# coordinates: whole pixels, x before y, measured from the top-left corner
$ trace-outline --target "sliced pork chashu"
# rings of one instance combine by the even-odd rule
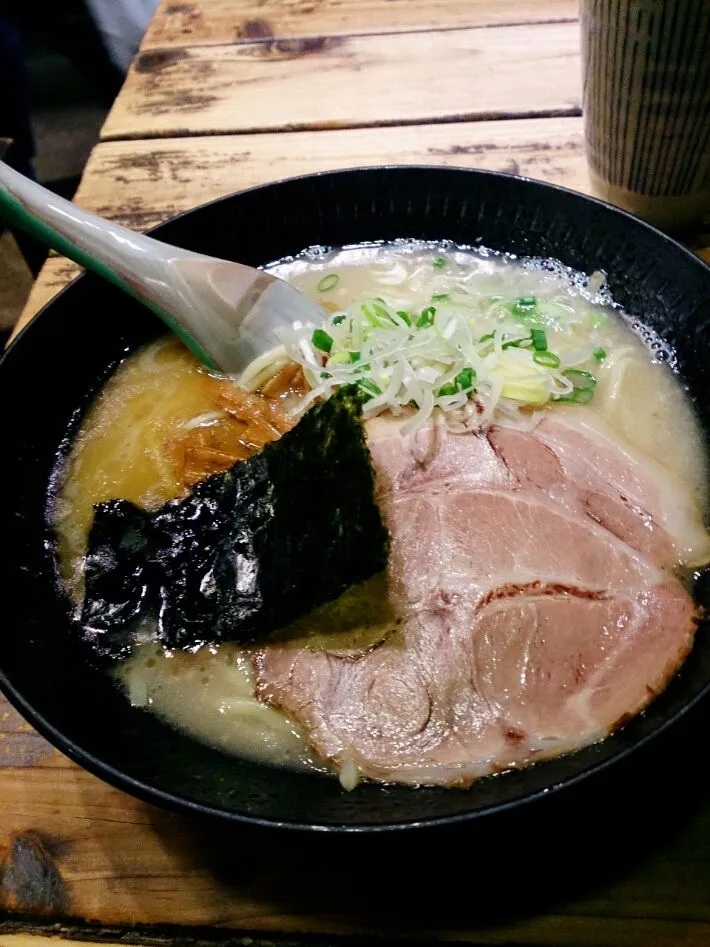
[[[479,776],[573,750],[602,738],[659,692],[690,650],[696,623],[695,604],[673,571],[680,560],[704,562],[710,554],[710,542],[691,494],[662,469],[624,448],[590,410],[543,414],[530,429],[493,427],[485,434],[450,434],[440,427],[423,432],[413,453],[401,437],[397,420],[378,418],[368,424],[368,441],[377,473],[381,506],[392,536],[388,581],[392,603],[402,623],[380,646],[358,654],[275,646],[260,650],[255,657],[259,695],[305,725],[316,752],[340,766],[356,766],[366,777],[412,784],[467,785]]]

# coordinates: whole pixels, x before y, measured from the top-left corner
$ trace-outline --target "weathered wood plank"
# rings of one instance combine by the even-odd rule
[[[516,942],[518,946],[541,947],[662,947],[706,947],[710,940],[710,925],[691,921],[676,922],[642,918],[628,918],[545,917],[527,925],[538,929]],[[149,947],[168,947],[177,941],[171,936],[161,936],[159,931],[149,932],[147,937],[133,931],[122,935],[120,943],[107,941],[104,936],[97,933],[94,940],[91,929],[82,932],[81,940],[67,939],[61,935],[13,934],[0,935],[0,947],[86,947],[87,943],[99,943],[104,947],[128,947],[133,944]],[[192,947],[208,947],[212,944],[226,944],[223,936],[202,931],[195,937],[188,929],[184,934],[190,940],[179,939],[180,944],[188,944]],[[489,947],[512,943],[506,931],[487,931],[482,934],[482,939],[466,937],[464,942]],[[228,942],[228,947],[275,947],[279,941],[271,941],[266,937],[248,935]],[[290,945],[338,946],[339,937],[313,941],[307,936],[298,934],[289,940]],[[445,940],[437,937],[437,943]]]
[[[145,230],[175,214],[231,192],[286,177],[323,170],[378,164],[431,164],[492,169],[521,174],[588,193],[589,189],[580,118],[556,118],[447,125],[405,126],[393,128],[210,137],[103,143],[94,150],[76,197],[78,203],[134,229]],[[47,301],[81,270],[65,258],[51,256],[36,282],[15,330],[15,335]],[[710,263],[710,250],[704,248],[699,255]],[[710,241],[709,233],[701,235],[699,246]]]
[[[140,924],[207,926],[248,931],[380,935],[483,944],[552,945],[556,947],[701,947],[710,942],[710,801],[662,811],[661,793],[648,793],[651,807],[596,827],[590,810],[558,825],[551,821],[545,849],[519,844],[515,864],[508,863],[509,851],[490,837],[466,837],[466,845],[482,848],[465,873],[454,863],[449,871],[434,877],[415,857],[423,851],[418,843],[400,849],[397,842],[356,847],[313,839],[305,846],[301,837],[279,834],[276,858],[273,833],[229,830],[190,821],[153,808],[114,790],[60,757],[61,764],[47,772],[38,767],[0,769],[0,862],[0,911],[80,918],[109,926]],[[442,865],[452,857],[452,840],[427,839],[426,854]]]
[[[482,168],[518,173],[583,191],[589,187],[579,118],[556,118],[368,129],[210,137],[103,143],[94,148],[76,197],[77,203],[134,229],[147,229],[172,215],[228,193],[281,178],[323,170],[380,164],[430,164]],[[16,333],[65,283],[79,272],[79,268],[62,258],[51,257],[41,272],[16,328]]]
[[[232,0],[162,0],[143,39],[141,49],[229,44],[263,39],[401,32],[426,29],[443,29],[573,20],[578,16],[578,0],[440,0],[241,0],[237,3]]]
[[[323,170],[377,164],[430,164],[483,168],[518,173],[588,193],[589,185],[579,118],[557,118],[506,122],[474,123],[320,132],[312,132],[103,143],[94,150],[76,198],[81,205],[135,229],[147,229],[176,213],[231,192],[289,176]],[[51,257],[34,286],[16,332],[60,289],[81,270],[63,258]],[[700,255],[710,262],[710,250],[700,250]]]
[[[430,164],[492,169],[530,176],[584,191],[589,189],[580,118],[557,118],[366,129],[107,142],[95,147],[75,199],[81,204],[136,229],[144,229],[177,212],[222,195],[274,180],[329,169],[388,164]]]
[[[53,935],[19,934],[5,934],[0,941],[1,947],[86,947],[87,940],[78,941],[63,937],[61,933]],[[118,944],[108,942],[102,939],[101,943],[106,947],[122,947]],[[131,942],[123,941],[123,947]]]
[[[264,835],[230,834],[200,826],[141,804],[80,770],[36,735],[4,702],[0,702],[0,844],[1,907],[10,912],[61,913],[110,925],[153,924],[211,925],[253,931],[289,931],[395,934],[482,944],[554,945],[558,947],[640,947],[661,942],[666,947],[700,947],[710,940],[710,863],[710,800],[699,813],[680,820],[677,832],[619,875],[602,873],[588,892],[574,890],[551,910],[543,905],[520,914],[506,891],[473,897],[482,879],[452,882],[452,890],[430,903],[398,889],[369,866],[366,893],[357,863],[343,862],[334,874],[329,860],[303,859],[302,843],[280,838],[280,857],[276,864]],[[579,119],[558,119],[354,132],[346,131],[108,143],[96,147],[77,196],[79,202],[133,226],[144,227],[201,201],[278,176],[329,167],[395,160],[495,167],[543,177],[583,189],[587,187]],[[64,281],[69,263],[54,257],[46,266],[55,284]],[[633,842],[621,840],[609,851],[608,869]],[[502,900],[494,921],[479,909],[492,898]],[[40,947],[30,942],[12,947]],[[540,883],[541,899],[548,889]]]
[[[81,268],[64,257],[52,255],[46,261],[32,287],[28,299],[18,320],[13,329],[12,339],[19,333],[36,313],[70,282],[74,278],[82,272]]]
[[[60,932],[54,935],[20,934],[5,934],[0,941],[1,947],[85,947],[90,941],[84,940],[80,941],[64,938]],[[102,940],[103,947],[125,947],[130,941],[123,941],[123,945]]]
[[[337,128],[424,122],[445,122],[577,113],[580,105],[579,31],[576,22],[398,34],[271,41],[243,45],[207,46],[185,49],[149,50],[137,56],[102,130],[103,139],[114,139],[281,130]]]
[[[61,754],[57,751],[26,722],[9,703],[5,697],[0,694],[0,769],[15,767],[56,765],[61,761],[66,762]]]

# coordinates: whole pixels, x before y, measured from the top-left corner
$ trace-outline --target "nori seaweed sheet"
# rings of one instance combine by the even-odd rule
[[[195,648],[207,642],[257,640],[381,571],[387,563],[389,538],[374,497],[374,476],[361,422],[362,397],[352,385],[307,412],[298,424],[259,454],[201,482],[182,500],[171,501],[152,514],[123,499],[96,504],[85,563],[85,599],[81,618],[82,635],[99,657],[124,657],[130,650],[137,625],[145,618],[157,618],[159,639],[168,647]]]

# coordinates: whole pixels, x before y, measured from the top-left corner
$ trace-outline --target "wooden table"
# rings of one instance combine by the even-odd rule
[[[515,836],[461,832],[445,841],[335,848],[267,833],[224,833],[151,808],[105,785],[61,756],[0,700],[0,947],[46,947],[52,936],[117,943],[253,943],[286,936],[284,943],[341,943],[346,935],[381,934],[485,944],[628,947],[699,947],[710,943],[710,792],[701,776],[703,721],[677,750],[677,773],[649,768],[637,795],[622,792],[600,809],[602,800],[587,800],[553,824],[520,825]],[[163,0],[86,168],[76,202],[138,230],[147,228],[178,212],[229,192],[303,172],[381,163],[419,163],[488,168],[520,173],[586,191],[588,184],[581,131],[579,43],[576,0]],[[52,256],[32,291],[21,325],[79,271],[73,264]]]

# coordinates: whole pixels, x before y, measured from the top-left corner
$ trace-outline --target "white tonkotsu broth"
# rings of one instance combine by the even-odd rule
[[[468,290],[487,296],[533,297],[568,308],[594,327],[595,346],[606,351],[603,360],[580,366],[594,372],[598,382],[591,404],[575,406],[574,410],[599,413],[631,447],[648,455],[677,475],[705,509],[706,458],[699,426],[681,385],[663,360],[670,355],[651,333],[633,330],[599,293],[602,280],[588,281],[558,265],[545,268],[484,251],[463,250],[443,245],[398,242],[390,245],[359,247],[334,251],[311,250],[271,268],[332,311],[345,310],[364,299],[382,298],[395,309],[419,310],[431,305],[432,298]],[[61,570],[76,597],[80,589],[80,562],[86,545],[92,503],[120,495],[152,508],[179,492],[157,458],[155,430],[164,438],[211,411],[194,382],[195,367],[174,342],[161,342],[130,358],[115,375],[85,421],[72,453],[57,510]],[[196,653],[166,653],[151,643],[139,645],[132,656],[118,667],[115,675],[132,703],[149,709],[180,730],[222,750],[277,765],[326,770],[309,752],[304,734],[282,714],[256,700],[249,652],[232,644],[206,648]],[[549,330],[550,350],[559,345],[589,347],[588,328],[576,341]],[[318,292],[328,274],[338,274],[337,282]],[[373,628],[387,618],[367,616]],[[348,773],[345,778],[352,784],[357,774]],[[184,383],[184,399],[175,379]],[[164,384],[170,396],[159,396]],[[140,459],[149,455],[148,468]]]

